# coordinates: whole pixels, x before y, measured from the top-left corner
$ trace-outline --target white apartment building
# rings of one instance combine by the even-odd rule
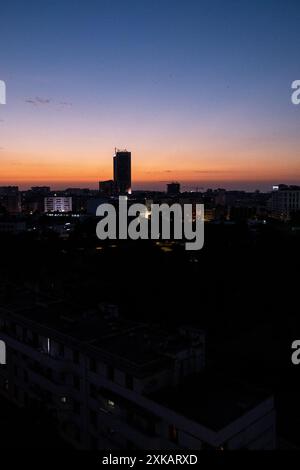
[[[53,212],[63,212],[67,213],[72,211],[72,197],[54,196],[50,197],[45,197],[44,200],[44,210],[46,213]]]
[[[294,186],[280,185],[273,188],[271,199],[271,207],[272,215],[277,218],[283,220],[289,220],[292,212],[300,211],[300,186]]]
[[[157,327],[133,322],[118,317],[116,308],[106,305],[97,311],[83,312],[76,308],[61,302],[37,301],[33,294],[25,292],[17,292],[9,301],[7,295],[0,302],[0,340],[6,344],[6,365],[0,366],[0,393],[17,405],[23,407],[46,408],[56,420],[60,435],[78,449],[167,449],[171,450],[188,449],[275,449],[275,415],[273,398],[235,383],[227,383],[223,378],[211,377],[204,371],[205,359],[205,337],[203,331],[190,327],[163,331]]]

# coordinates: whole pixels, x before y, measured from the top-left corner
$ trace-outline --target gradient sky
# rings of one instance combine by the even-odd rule
[[[1,1],[0,22],[0,78],[7,83],[7,106],[0,106],[0,184],[17,183],[22,187],[48,183],[57,188],[67,186],[96,186],[98,180],[112,178],[112,155],[114,146],[132,150],[134,188],[147,187],[157,188],[172,180],[179,180],[188,188],[208,186],[266,188],[278,182],[300,183],[300,108],[291,104],[291,83],[300,77],[300,0],[25,0]]]

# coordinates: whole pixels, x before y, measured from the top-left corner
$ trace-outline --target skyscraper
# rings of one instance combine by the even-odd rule
[[[121,150],[115,149],[114,162],[114,179],[115,189],[118,194],[122,195],[131,194],[131,153],[126,150]]]

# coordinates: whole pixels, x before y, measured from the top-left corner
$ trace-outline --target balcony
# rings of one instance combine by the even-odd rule
[[[19,338],[10,330],[1,328],[0,333],[0,339],[4,341],[8,347],[25,355],[30,357],[30,358],[42,363],[46,366],[54,369],[60,371],[64,371],[68,370],[71,366],[71,361],[67,361],[63,358],[56,356],[52,355],[45,351],[39,346],[32,341]]]
[[[160,448],[160,440],[159,436],[152,432],[148,432],[144,429],[136,427],[134,424],[129,422],[127,418],[120,415],[117,415],[112,412],[108,412],[100,409],[99,422],[115,430],[119,433],[126,437],[126,439],[131,440],[136,443],[138,447],[146,449],[156,449]]]
[[[42,388],[48,391],[57,396],[65,396],[63,395],[69,396],[72,392],[72,386],[56,379],[57,378],[47,377],[42,368],[32,366],[28,366],[28,370],[30,377],[30,381],[38,385]]]

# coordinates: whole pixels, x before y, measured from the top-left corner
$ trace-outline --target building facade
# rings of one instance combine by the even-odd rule
[[[107,196],[109,197],[113,195],[115,191],[115,185],[113,180],[106,180],[108,181],[103,181],[99,182],[99,191],[102,195]]]
[[[132,322],[119,317],[117,307],[103,304],[97,311],[83,312],[62,302],[48,302],[24,291],[8,300],[8,294],[4,294],[5,301],[0,308],[0,341],[6,345],[6,365],[0,366],[0,393],[13,403],[21,407],[47,410],[55,421],[62,437],[78,449],[167,449],[171,450],[188,449],[273,449],[275,445],[275,418],[273,397],[233,384],[227,384],[218,378],[214,381],[205,373],[205,336],[202,331],[191,327],[184,327],[164,332],[161,328]]]
[[[271,207],[272,215],[276,218],[283,220],[289,220],[292,214],[300,211],[300,186],[294,186],[280,185],[273,188],[271,199]]]
[[[21,195],[17,186],[3,186],[1,187],[0,188],[0,207],[4,208],[8,214],[17,214],[21,212]]]
[[[171,196],[177,196],[179,195],[181,191],[181,187],[180,183],[176,182],[172,182],[172,183],[167,184],[167,194]]]
[[[51,212],[72,212],[72,197],[56,196],[52,196],[54,197],[48,197],[44,198],[44,210],[46,213]]]

